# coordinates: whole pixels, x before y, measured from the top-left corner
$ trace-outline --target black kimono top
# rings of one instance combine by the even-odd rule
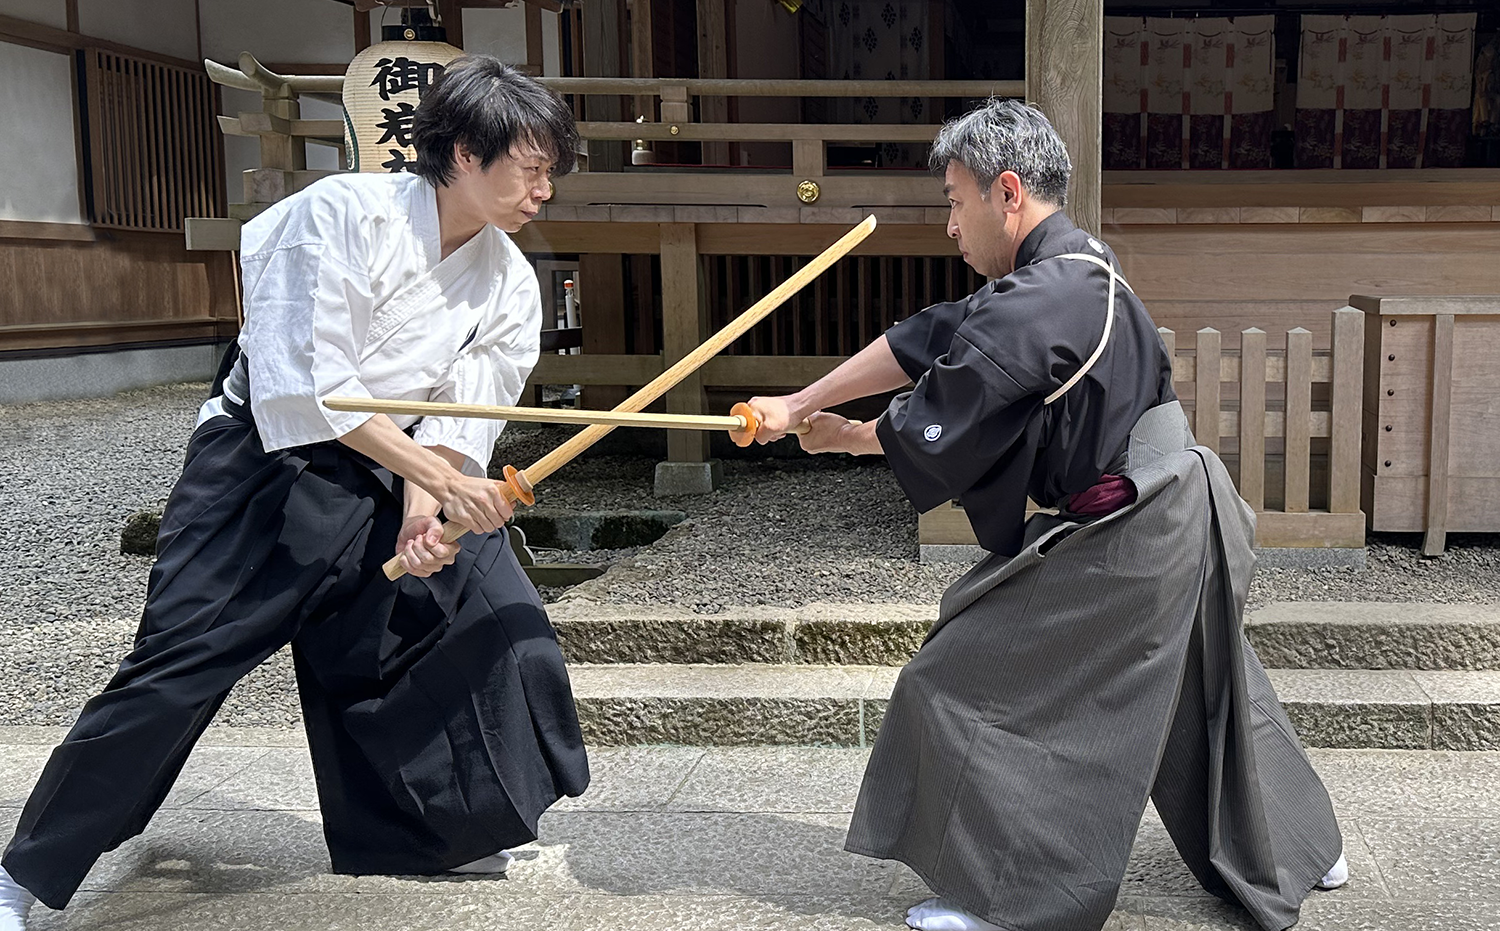
[[[1081,380],[1049,406],[1043,402],[1084,366],[1103,336],[1111,275],[1093,262],[1058,257],[1071,253],[1093,254],[1119,269],[1113,251],[1058,212],[1045,219],[1023,240],[1016,257],[1016,270],[960,301],[934,305],[892,327],[885,335],[897,359],[916,387],[896,397],[877,425],[877,436],[905,493],[920,512],[957,498],[965,508],[982,547],[1007,557],[1021,551],[1027,495],[1044,507],[1054,507],[1122,468],[1130,432],[1145,410],[1175,399],[1166,349],[1142,303],[1125,286],[1117,286],[1110,344]]]

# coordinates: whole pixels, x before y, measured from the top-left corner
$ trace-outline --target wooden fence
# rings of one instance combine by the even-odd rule
[[[182,232],[186,217],[216,217],[222,215],[225,196],[224,171],[215,118],[215,90],[206,73],[96,47],[84,50],[92,217],[95,226],[132,230]]]
[[[1364,545],[1365,518],[1360,508],[1362,399],[1364,354],[1364,314],[1351,306],[1332,313],[1332,346],[1329,352],[1313,352],[1311,332],[1301,327],[1286,332],[1286,350],[1267,350],[1265,332],[1253,327],[1242,332],[1239,351],[1222,351],[1220,331],[1208,327],[1196,332],[1196,350],[1176,351],[1176,334],[1164,328],[1160,331],[1174,360],[1173,379],[1200,444],[1222,455],[1241,495],[1257,511],[1257,545],[1269,547],[1356,547]],[[961,508],[951,505],[928,512],[918,522],[922,545],[972,545],[977,542]]]

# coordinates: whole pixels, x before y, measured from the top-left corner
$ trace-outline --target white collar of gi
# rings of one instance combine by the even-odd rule
[[[500,233],[498,229],[488,224],[445,259],[441,254],[441,231],[437,207],[436,186],[425,179],[412,175],[415,181],[411,207],[412,227],[422,247],[428,270],[433,272],[440,267],[447,269],[462,268],[473,260],[475,253],[484,251],[491,238]],[[501,267],[508,265],[509,257],[505,250],[501,250]]]

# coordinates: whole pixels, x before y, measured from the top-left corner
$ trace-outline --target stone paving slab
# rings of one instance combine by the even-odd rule
[[[799,608],[739,607],[708,616],[669,606],[606,605],[567,599],[548,607],[564,652],[573,663],[800,663],[818,665],[903,665],[919,647],[938,612],[935,605],[897,604],[814,604]],[[1246,632],[1265,665],[1284,668],[1470,670],[1500,670],[1500,605],[1408,604],[1329,602],[1282,602],[1264,606],[1246,615]]]
[[[34,931],[240,928],[458,931],[764,929],[899,929],[905,908],[930,893],[903,865],[849,855],[841,847],[867,751],[806,748],[602,748],[591,751],[595,782],[584,796],[543,816],[539,840],[516,850],[518,861],[507,877],[348,877],[330,875],[316,811],[296,809],[312,792],[305,750],[283,747],[290,731],[249,764],[196,798],[177,792],[143,835],[103,858],[68,911],[35,910]],[[1311,750],[1340,814],[1353,877],[1344,889],[1310,896],[1298,931],[1492,931],[1500,925],[1499,752]],[[1205,895],[1177,856],[1158,817],[1148,808],[1108,931],[1259,931],[1246,913]],[[205,774],[233,768],[244,743],[197,748],[188,767]],[[192,806],[213,795],[263,799],[267,807],[209,811]],[[0,743],[0,761],[15,761],[18,748],[46,748],[40,740]],[[20,811],[0,808],[0,831],[9,834]]]

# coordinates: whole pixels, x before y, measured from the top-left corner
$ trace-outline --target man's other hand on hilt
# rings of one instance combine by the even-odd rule
[[[856,455],[882,455],[883,451],[876,433],[876,422],[850,421],[840,415],[818,410],[807,417],[808,431],[798,436],[802,450],[812,453],[840,452]]]
[[[457,543],[443,543],[443,524],[436,517],[421,515],[406,518],[398,535],[396,552],[406,573],[425,579],[454,562],[460,548]]]
[[[820,410],[807,417],[808,431],[798,437],[802,449],[810,453],[843,452],[852,452],[849,443],[849,432],[852,426],[849,420],[841,416]]]

